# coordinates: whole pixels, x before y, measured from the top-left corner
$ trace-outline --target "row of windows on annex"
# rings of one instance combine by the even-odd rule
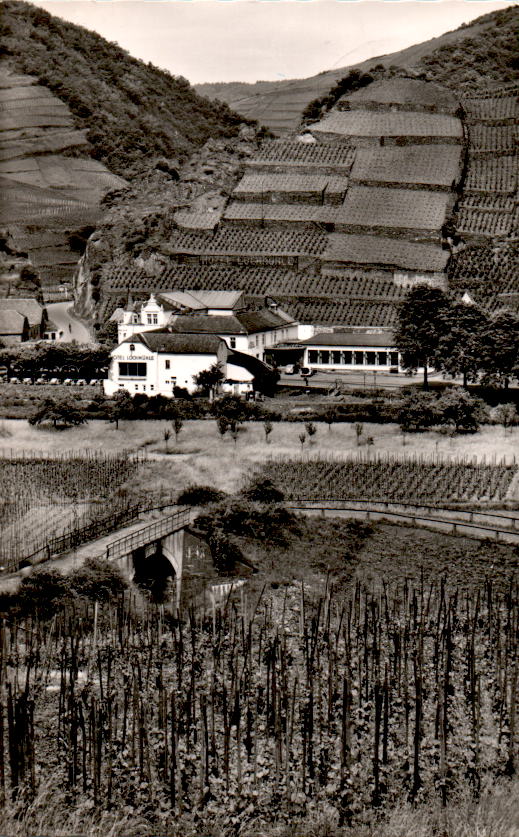
[[[137,392],[146,392],[155,393],[155,385],[142,382],[147,382],[148,374],[148,363],[135,363],[119,361],[118,367],[119,371],[119,388],[128,388],[129,381],[133,381],[133,389]],[[163,383],[174,388],[177,384],[177,377],[168,377],[171,369],[171,361],[167,357],[164,361],[164,370],[166,374],[166,378]]]
[[[307,352],[307,365],[357,366],[384,367],[391,366],[399,366],[399,353],[396,351],[378,351],[342,350],[321,350],[309,349]]]

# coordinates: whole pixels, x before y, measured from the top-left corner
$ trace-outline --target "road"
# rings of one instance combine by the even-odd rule
[[[93,341],[88,328],[72,314],[72,304],[69,300],[64,302],[50,303],[46,305],[49,318],[63,333],[62,342],[70,342],[75,339],[78,343],[88,343]]]

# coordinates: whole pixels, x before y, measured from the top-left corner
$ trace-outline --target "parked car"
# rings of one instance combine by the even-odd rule
[[[17,384],[21,382],[20,381],[19,378],[15,377],[11,377],[9,380],[9,383],[13,384]]]
[[[65,378],[63,382],[64,385],[69,386],[73,385],[76,382],[72,379],[68,378]]]
[[[28,377],[27,377],[23,379],[22,383],[25,384],[33,384],[33,382],[32,378]]]
[[[48,383],[51,385],[56,385],[61,384],[61,380],[57,378],[51,378]]]
[[[46,378],[42,377],[40,377],[34,382],[38,385],[44,385],[48,383],[48,381]]]
[[[89,386],[94,386],[99,384],[101,382],[97,379],[91,379],[88,383]]]
[[[284,373],[288,375],[291,375],[296,373],[296,366],[293,364],[289,364],[284,367]]]
[[[87,385],[87,381],[84,379],[79,379],[75,382],[77,386],[85,386]]]
[[[314,370],[308,367],[301,367],[300,370],[300,375],[304,378],[310,377],[314,374]]]

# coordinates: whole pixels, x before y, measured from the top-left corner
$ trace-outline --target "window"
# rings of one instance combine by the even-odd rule
[[[330,353],[328,350],[324,350],[320,352],[320,363],[323,364],[329,364],[330,362]]]
[[[147,314],[147,323],[150,324],[158,324],[158,316],[155,312],[154,314]]]
[[[390,361],[391,365],[396,366],[400,365],[399,364],[399,356],[398,352],[391,352],[390,355]]]
[[[354,351],[354,364],[357,365],[364,365],[364,352],[362,351]]]
[[[378,365],[387,365],[387,352],[381,351],[383,352],[378,352]]]
[[[150,385],[150,391],[154,391],[154,385]]]
[[[308,363],[314,363],[314,364],[318,363],[318,351],[316,350],[309,350],[308,353]]]
[[[147,374],[147,363],[135,363],[119,362],[119,377],[140,377],[145,378]]]
[[[376,361],[376,353],[373,351],[367,351],[366,354],[366,363],[370,365],[375,365]]]
[[[352,351],[343,351],[342,354],[342,362],[347,365],[351,365],[353,361],[352,358]]]
[[[236,349],[236,339],[235,337],[231,337],[230,340],[230,348],[234,349],[235,347]]]
[[[168,370],[170,369],[170,361],[171,360],[167,359],[165,361],[165,369]]]
[[[341,352],[339,351],[334,351],[330,354],[332,355],[332,363],[335,365],[340,365],[341,363]]]

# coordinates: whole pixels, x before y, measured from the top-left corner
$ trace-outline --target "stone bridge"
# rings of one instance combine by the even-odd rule
[[[128,580],[133,581],[136,575],[146,574],[147,567],[152,560],[168,564],[176,583],[176,597],[178,606],[180,598],[180,585],[184,568],[185,542],[185,530],[193,521],[195,515],[192,509],[181,509],[143,526],[107,544],[104,558],[117,565]]]

